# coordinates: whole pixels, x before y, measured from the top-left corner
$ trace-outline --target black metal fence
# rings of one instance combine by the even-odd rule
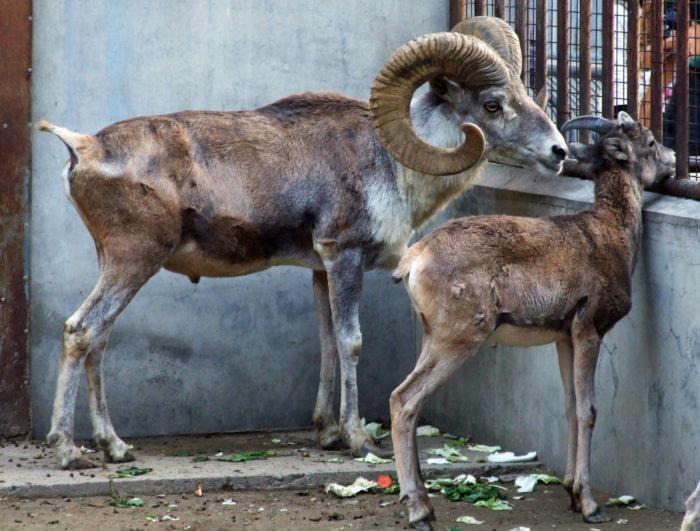
[[[700,200],[700,0],[509,0],[452,0],[452,18],[463,12],[467,16],[488,15],[501,17],[508,21],[520,37],[524,63],[523,79],[533,94],[547,82],[550,95],[550,115],[559,126],[573,116],[592,114],[613,117],[621,110],[625,110],[652,130],[657,138],[676,151],[678,161],[676,178],[663,180],[656,191]],[[588,132],[571,132],[585,136],[580,140],[587,141]]]

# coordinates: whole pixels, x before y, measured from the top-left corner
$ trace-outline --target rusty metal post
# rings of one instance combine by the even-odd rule
[[[636,120],[639,115],[639,42],[639,19],[641,15],[639,3],[635,0],[630,2],[628,7],[627,46],[627,77],[628,81],[627,90],[627,112]]]
[[[663,103],[663,65],[664,61],[663,52],[663,2],[660,0],[652,2],[651,9],[651,57],[652,65],[650,115],[650,129],[657,139],[663,139],[663,125],[662,121]]]
[[[587,115],[591,114],[591,88],[592,84],[591,63],[591,4],[590,0],[583,0],[580,4],[579,61],[579,69],[578,73],[579,79],[579,104],[578,115]],[[591,133],[587,130],[581,130],[579,133],[579,140],[584,143],[590,143],[591,139]]]
[[[494,5],[495,3],[495,6],[494,13],[496,17],[503,18],[505,19],[506,15],[505,2],[505,0],[495,0]]]
[[[450,10],[450,29],[454,27],[458,23],[462,21],[466,16],[466,0],[450,0],[449,8]]]
[[[474,16],[480,16],[485,15],[485,0],[475,0],[474,3]]]
[[[689,176],[689,67],[689,0],[680,0],[677,4],[677,39],[676,62],[675,66],[676,72],[674,89],[676,106],[675,121],[673,125],[675,129],[675,147],[677,159],[676,178],[687,179]]]
[[[605,118],[613,118],[614,94],[614,41],[615,17],[612,0],[603,1],[602,16],[602,113]]]
[[[529,52],[529,39],[527,31],[528,0],[521,0],[518,7],[515,11],[514,29],[519,38],[520,44],[523,67],[521,73],[521,78],[524,84],[527,85],[527,80],[526,78],[528,70]]]
[[[558,0],[557,5],[557,112],[556,114],[557,124],[561,125],[570,118],[569,99],[568,91],[569,85],[569,0]]]
[[[0,0],[0,49],[3,55],[0,66],[0,187],[0,307],[0,435],[11,436],[29,433],[30,427],[29,342],[29,304],[26,251],[29,209],[29,181],[31,162],[30,128],[31,112],[31,0]]]
[[[548,65],[547,64],[547,36],[546,32],[547,14],[547,0],[537,0],[536,9],[536,26],[535,31],[536,31],[535,86],[536,91],[539,91],[547,82]]]

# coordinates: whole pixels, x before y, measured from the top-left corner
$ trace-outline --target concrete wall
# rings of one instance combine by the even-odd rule
[[[80,131],[93,132],[118,119],[190,108],[231,109],[256,107],[295,91],[330,89],[365,98],[372,79],[387,56],[399,45],[417,35],[448,28],[448,2],[441,0],[398,0],[338,2],[214,1],[111,2],[34,0],[34,121],[43,118]],[[237,279],[203,279],[198,286],[179,276],[163,271],[149,282],[116,323],[106,357],[105,374],[113,421],[122,436],[301,426],[309,423],[318,381],[319,347],[308,270],[279,268]],[[677,509],[700,477],[698,407],[700,379],[696,358],[700,351],[700,319],[697,302],[700,277],[700,203],[650,195],[645,215],[646,237],[635,279],[633,312],[606,337],[598,368],[598,417],[592,457],[594,485],[614,493],[632,493],[646,503]],[[565,428],[562,391],[553,346],[521,352],[514,349],[489,350],[474,358],[428,406],[424,415],[436,425],[517,451],[536,449],[544,462],[561,472],[564,466]],[[58,140],[46,134],[34,134],[31,243],[33,427],[38,438],[48,432],[63,323],[89,293],[97,274],[92,240],[65,196],[59,175],[67,153]],[[367,418],[387,418],[389,393],[413,367],[419,344],[415,320],[402,287],[392,284],[387,273],[366,274],[362,316],[365,348],[359,366],[360,410]],[[531,215],[568,214],[591,204],[591,183],[568,179],[531,178],[515,170],[494,169],[481,186],[458,202],[450,214],[502,212]],[[90,435],[84,387],[77,398],[76,433],[84,438]]]
[[[367,98],[371,81],[387,57],[399,46],[417,35],[448,29],[447,0],[357,0],[345,2],[249,0],[196,2],[183,0],[96,2],[89,0],[34,0],[33,122],[41,118],[81,132],[95,132],[114,121],[134,116],[190,109],[239,109],[260,106],[292,93],[309,90],[336,90],[354,97]],[[144,287],[114,326],[105,362],[106,384],[114,423],[122,436],[297,426],[309,425],[317,387],[320,357],[309,270],[280,268],[238,279],[204,279],[195,287],[184,277],[162,271]],[[64,193],[60,173],[68,153],[50,134],[34,133],[31,242],[33,430],[39,438],[48,432],[63,323],[91,291],[96,275],[96,261],[92,240]],[[387,272],[366,275],[362,318],[365,346],[359,371],[362,416],[388,418],[387,396],[412,364],[414,334],[395,335],[399,323],[411,323],[412,313],[402,288],[391,283]],[[76,434],[90,436],[84,385],[77,400]]]
[[[639,263],[634,275],[632,312],[604,337],[596,377],[598,416],[593,438],[591,477],[594,487],[618,494],[631,494],[647,504],[679,511],[700,478],[700,408],[700,307],[697,302],[700,276],[700,202],[647,194],[644,214],[645,234]],[[566,430],[563,393],[554,345],[531,349],[485,348],[467,363],[431,401],[423,413],[431,422],[453,433],[470,435],[485,443],[496,443],[519,453],[536,449],[542,461],[563,474],[566,456]],[[531,177],[521,170],[495,166],[483,183],[457,203],[452,214],[502,213],[536,216],[570,214],[589,206],[593,196],[592,183],[570,178]]]

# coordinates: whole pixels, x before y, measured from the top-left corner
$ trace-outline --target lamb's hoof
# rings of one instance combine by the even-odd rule
[[[371,453],[379,457],[384,458],[390,458],[393,454],[393,450],[379,447],[370,440],[365,440],[362,444],[358,450],[352,453],[357,456],[364,456],[368,453]]]
[[[135,454],[127,450],[121,458],[116,458],[109,453],[105,451],[104,454],[104,461],[107,463],[121,463],[132,462],[136,460]]]
[[[102,465],[84,457],[78,457],[70,460],[66,463],[62,464],[61,468],[65,470],[80,470],[94,468],[98,468]]]
[[[409,523],[409,526],[420,531],[432,531],[433,529],[431,522],[436,520],[432,512],[429,516],[424,518],[420,520],[414,521]]]
[[[589,515],[584,514],[583,519],[586,523],[590,523],[594,524],[607,522],[612,519],[604,513],[598,506],[595,511]]]

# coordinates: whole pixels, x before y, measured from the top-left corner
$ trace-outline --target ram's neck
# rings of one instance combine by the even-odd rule
[[[459,174],[444,176],[425,175],[407,168],[399,164],[397,168],[397,184],[411,214],[411,223],[414,229],[418,229],[444,208],[462,192],[473,185],[480,176],[486,159],[482,158],[475,166]],[[414,100],[411,106],[411,118],[413,126],[419,136],[429,143],[439,147],[458,147],[464,140],[464,136],[459,127],[459,120],[448,105],[429,93]]]

